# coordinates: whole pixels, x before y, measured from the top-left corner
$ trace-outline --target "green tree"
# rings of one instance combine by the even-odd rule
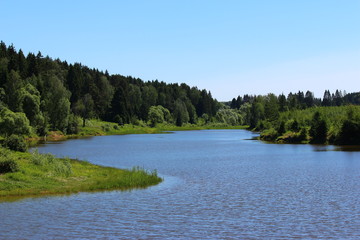
[[[13,111],[17,112],[21,112],[22,111],[21,106],[21,102],[23,95],[23,93],[22,89],[24,85],[24,83],[19,74],[11,69],[9,76],[5,85],[6,98],[6,102],[9,108]]]
[[[33,86],[29,83],[24,87],[23,91],[23,95],[21,98],[21,110],[25,113],[31,124],[33,126],[36,116],[40,114],[40,94],[38,90]]]
[[[163,112],[160,107],[156,106],[151,106],[149,110],[148,116],[149,122],[151,127],[156,127],[154,126],[158,123],[163,123],[164,121],[164,116]]]
[[[253,104],[252,103],[250,114],[251,114],[250,121],[250,128],[255,128],[258,122],[261,120],[265,119],[265,110],[262,97],[260,96],[259,96],[255,98]]]
[[[307,108],[309,108],[314,106],[315,102],[314,94],[312,92],[308,91],[307,91],[305,95],[304,101],[305,103]]]
[[[320,113],[320,112],[316,111],[314,114],[310,124],[310,129],[309,133],[312,140],[310,141],[313,143],[325,143],[327,139],[327,135],[328,129],[327,123],[323,118]]]
[[[70,93],[64,86],[61,80],[57,77],[53,75],[48,80],[46,94],[45,104],[46,110],[50,125],[51,125],[52,129],[61,131],[66,132],[68,124],[68,119],[70,112]]]
[[[278,98],[279,107],[279,111],[282,112],[284,112],[288,110],[287,102],[286,98],[284,94],[281,94]]]
[[[221,122],[231,126],[240,125],[242,124],[242,117],[236,109],[220,109],[217,113],[215,117],[218,122]]]
[[[93,112],[94,102],[91,95],[88,93],[76,102],[73,108],[75,113],[76,114],[80,116],[83,120],[83,127],[85,127],[86,121],[86,119],[88,119],[92,117],[93,116]]]
[[[278,119],[279,115],[279,107],[278,98],[273,94],[268,94],[265,98],[265,107],[264,105],[265,118],[271,121],[275,121]]]
[[[174,120],[177,126],[181,126],[184,124],[189,122],[190,118],[189,119],[189,114],[186,107],[185,103],[182,100],[178,99],[177,99],[175,103],[175,107],[173,115],[174,115]]]
[[[251,111],[252,105],[248,102],[245,103],[240,106],[240,110],[239,110],[243,120],[243,124],[250,125]]]
[[[347,117],[342,124],[341,129],[339,135],[338,143],[340,144],[355,145],[359,145],[360,143],[360,112],[355,110],[357,109],[352,106],[350,106],[347,111]]]
[[[13,134],[20,135],[28,135],[31,133],[31,129],[29,121],[24,113],[18,112],[14,112],[4,107],[0,110],[0,134],[7,136],[9,136]]]

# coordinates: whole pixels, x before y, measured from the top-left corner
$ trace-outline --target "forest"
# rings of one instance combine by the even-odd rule
[[[154,126],[161,123],[165,123],[181,126],[189,124],[195,125],[218,124],[225,126],[249,125],[249,129],[262,132],[261,137],[266,140],[282,142],[303,142],[349,144],[360,144],[360,108],[360,92],[348,93],[337,90],[334,94],[326,90],[322,99],[315,98],[311,91],[278,95],[270,94],[263,96],[246,95],[232,99],[230,102],[222,103],[213,98],[210,91],[175,83],[171,84],[156,80],[144,81],[138,78],[105,72],[90,68],[79,63],[70,64],[65,61],[42,55],[40,51],[36,54],[30,52],[25,56],[21,49],[17,51],[13,45],[8,46],[1,40],[0,47],[0,134],[3,146],[18,150],[25,149],[25,138],[36,136],[45,136],[50,131],[60,131],[65,134],[76,134],[81,126],[85,126],[87,120],[93,118],[116,123],[120,126],[128,124]]]
[[[339,90],[332,93],[326,89],[322,99],[316,98],[310,90],[305,93],[300,91],[296,93],[289,93],[287,97],[283,94],[277,96],[271,93],[265,96],[253,96],[245,95],[241,97],[234,98],[226,104],[232,109],[236,109],[241,112],[246,114],[245,123],[249,125],[252,130],[261,132],[261,139],[271,141],[290,143],[304,143],[327,144],[360,145],[360,92],[347,94]]]

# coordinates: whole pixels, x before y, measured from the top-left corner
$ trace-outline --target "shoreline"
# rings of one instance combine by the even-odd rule
[[[82,160],[72,159],[68,159],[72,168],[72,172],[69,176],[57,175],[50,171],[51,166],[47,163],[41,165],[37,165],[32,162],[33,153],[28,152],[24,153],[0,149],[4,152],[7,152],[9,158],[13,159],[19,167],[18,171],[0,174],[0,202],[5,201],[17,200],[28,197],[37,197],[54,195],[73,194],[81,192],[87,192],[140,189],[152,186],[160,183],[164,180],[158,176],[156,171],[149,172],[149,171],[136,167],[130,170],[96,165]],[[91,125],[79,129],[79,134],[74,134],[66,135],[58,131],[49,132],[50,134],[45,137],[31,137],[26,140],[31,147],[49,141],[64,141],[72,139],[83,138],[97,136],[116,135],[139,134],[159,134],[171,131],[186,131],[197,130],[220,129],[246,129],[248,126],[233,126],[211,125],[197,126],[199,125],[188,125],[180,127],[166,124],[162,124],[155,127],[129,125],[119,126],[115,123],[106,122],[95,120],[89,120],[87,124]],[[52,156],[53,161],[61,163],[65,159],[56,158]],[[40,154],[36,157],[41,158],[51,154]],[[128,183],[126,179],[132,179]]]
[[[34,153],[23,153],[11,151],[1,148],[0,161],[9,160],[17,168],[13,171],[4,172],[0,174],[0,202],[15,199],[20,199],[28,197],[32,197],[63,194],[72,194],[82,192],[89,192],[118,190],[122,191],[124,190],[143,189],[160,183],[164,180],[158,176],[156,170],[150,171],[137,167],[130,169],[122,169],[97,165],[85,161],[74,159],[66,159],[56,158],[50,154],[40,154],[35,151]]]

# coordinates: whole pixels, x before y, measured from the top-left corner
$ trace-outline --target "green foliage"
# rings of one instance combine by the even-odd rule
[[[338,139],[338,143],[342,144],[353,145],[359,145],[360,143],[360,111],[354,107],[350,106],[347,110],[347,118],[342,124]]]
[[[124,121],[122,117],[119,117],[121,116],[117,114],[114,118],[114,120],[112,120],[120,125],[124,125]]]
[[[268,94],[265,98],[264,110],[265,118],[269,120],[270,121],[276,121],[279,116],[279,105],[278,98],[273,94]]]
[[[173,117],[175,122],[177,126],[181,126],[186,123],[188,123],[190,119],[189,114],[186,107],[185,103],[182,100],[178,99],[177,99],[175,103],[174,117],[173,115]]]
[[[153,127],[158,123],[163,123],[164,121],[164,114],[162,110],[161,111],[161,106],[151,106],[149,110],[148,116],[149,122],[151,127]]]
[[[148,186],[157,184],[163,180],[157,176],[157,171],[148,171],[137,167],[130,170],[125,170],[94,165],[87,162],[67,159],[58,159],[49,154],[40,154],[36,151],[33,153],[16,153],[0,148],[0,166],[4,166],[4,168],[0,167],[0,171],[4,171],[0,175],[0,198],[6,196],[34,195],[60,193],[75,193],[81,191],[90,191],[119,189],[123,190],[137,188],[143,188]],[[11,159],[11,161],[2,165],[3,159]]]
[[[242,125],[243,123],[243,118],[239,111],[240,110],[232,109],[220,109],[216,114],[216,116],[215,117],[218,122],[223,123],[227,125],[233,126],[238,125]]]
[[[18,112],[14,112],[4,107],[0,110],[0,134],[2,134],[8,136],[13,134],[22,135],[28,135],[31,133],[31,129],[29,121],[24,113]]]
[[[12,159],[8,159],[4,160],[5,159],[0,159],[0,174],[7,173],[15,172],[19,171],[19,167],[16,161]]]
[[[53,130],[59,130],[63,132],[66,132],[68,124],[68,119],[70,112],[70,103],[69,99],[70,97],[70,93],[65,87],[60,79],[52,74],[47,80],[47,90],[46,94],[45,107],[47,111],[47,115],[49,119],[49,122]]]
[[[279,127],[277,131],[279,135],[281,135],[285,133],[286,132],[285,123],[284,121],[281,121]]]
[[[23,92],[23,94],[21,104],[21,108],[22,110],[26,115],[29,120],[31,125],[35,126],[39,123],[37,120],[37,115],[41,115],[40,108],[40,94],[38,90],[32,85],[29,83],[24,87]]]
[[[36,149],[31,155],[30,161],[34,164],[36,165],[45,167],[53,173],[51,174],[62,176],[70,176],[72,173],[72,166],[70,162],[70,159],[67,158],[63,159],[55,158],[55,156],[51,154],[40,154]]]
[[[18,135],[13,134],[5,138],[4,142],[4,146],[8,148],[9,149],[16,151],[25,152],[27,151],[27,145],[23,136],[20,136]]]
[[[263,121],[259,121],[256,129],[263,130],[272,129],[270,128],[278,129],[280,137],[276,140],[283,142],[306,142],[310,140],[313,143],[322,143],[351,144],[358,144],[359,135],[360,115],[360,106],[343,106],[339,107],[319,107],[309,108],[302,110],[296,110],[281,112],[279,118],[276,122]],[[286,133],[280,133],[281,126],[284,121],[285,125],[284,128]]]
[[[19,172],[20,168],[18,164],[15,160],[13,156],[11,154],[9,150],[4,149],[0,147],[0,174],[17,172],[18,170]]]
[[[200,90],[195,87],[191,88],[185,84],[168,84],[164,82],[152,81],[145,82],[140,79],[129,76],[115,75],[110,75],[95,69],[91,69],[78,63],[69,64],[58,59],[54,60],[49,57],[44,57],[40,52],[36,55],[30,52],[26,57],[20,49],[17,53],[13,45],[8,48],[2,41],[3,50],[0,60],[0,107],[5,107],[15,113],[25,113],[30,125],[38,135],[44,136],[49,130],[74,134],[77,130],[71,114],[75,114],[83,119],[83,127],[90,118],[96,118],[107,121],[115,121],[121,125],[130,123],[135,125],[148,121],[148,115],[151,106],[162,106],[164,121],[168,123],[175,122],[179,125],[190,123],[196,124],[200,115],[207,114],[211,120],[221,105],[211,97],[211,93],[205,90]],[[17,131],[10,133],[22,134]],[[154,115],[152,121],[154,125]],[[0,133],[5,135],[9,133]]]
[[[259,126],[258,122],[265,119],[265,110],[264,106],[263,99],[262,97],[258,97],[256,98],[255,98],[250,110],[250,128],[255,128],[258,124]]]
[[[309,133],[311,138],[312,138],[311,142],[314,143],[325,143],[327,139],[327,137],[328,127],[326,122],[321,115],[320,112],[317,111],[315,112],[310,124],[310,129]]]
[[[78,134],[79,132],[79,121],[78,116],[77,118],[74,114],[70,114],[69,117],[67,131],[68,134]]]
[[[273,128],[269,128],[271,129],[267,129],[261,132],[260,136],[261,138],[262,139],[266,141],[272,141],[276,140],[276,139],[278,136],[279,135],[277,130]]]
[[[13,45],[6,47],[5,43],[1,42],[0,71],[0,137],[8,136],[12,134],[23,135],[30,135],[34,133],[43,136],[47,135],[48,129],[76,135],[78,130],[76,117],[82,117],[84,132],[89,132],[85,125],[93,117],[107,121],[113,121],[123,126],[129,124],[146,128],[145,123],[149,122],[152,127],[156,124],[171,123],[181,126],[189,124],[225,126],[241,124],[250,125],[250,129],[261,130],[274,129],[281,135],[285,135],[291,132],[294,136],[306,128],[306,133],[312,135],[312,141],[323,142],[325,138],[331,143],[336,142],[344,144],[356,143],[357,135],[353,138],[350,132],[357,133],[358,125],[358,120],[347,117],[342,108],[340,110],[330,106],[341,106],[349,104],[360,104],[360,93],[354,93],[346,94],[338,90],[334,94],[326,89],[323,99],[316,99],[311,91],[293,93],[289,93],[287,97],[283,94],[277,96],[270,94],[263,96],[254,96],[246,95],[235,98],[228,104],[232,111],[224,110],[224,105],[213,99],[210,91],[200,89],[183,84],[168,84],[164,82],[154,81],[145,82],[140,79],[129,76],[113,75],[89,68],[78,63],[72,64],[42,56],[40,52],[36,55],[30,52],[26,57],[20,49],[17,53]],[[319,106],[328,106],[327,110],[322,108],[317,109],[326,121],[317,124],[313,121],[314,109]],[[96,130],[96,134],[108,134],[120,131],[111,126],[109,130],[100,127]],[[163,120],[159,111],[149,110],[153,106],[161,107],[163,114]]]
[[[85,127],[86,119],[88,119],[92,117],[93,115],[94,102],[92,97],[90,94],[86,94],[81,98],[74,104],[73,111],[81,117],[83,118],[83,127]]]
[[[108,124],[104,124],[106,125],[102,125],[102,130],[106,132],[109,132],[111,130],[111,126]]]

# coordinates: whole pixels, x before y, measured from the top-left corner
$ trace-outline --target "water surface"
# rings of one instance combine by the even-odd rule
[[[18,201],[0,203],[0,239],[62,239],[66,238],[107,239],[282,239],[296,238],[317,239],[360,239],[360,152],[324,151],[329,148],[307,145],[280,145],[248,140],[254,137],[253,133],[242,130],[206,130],[179,132],[170,134],[108,136],[66,141],[56,144],[47,144],[39,147],[39,152],[48,152],[61,156],[84,159],[96,164],[124,168],[139,166],[151,170],[156,168],[165,181],[159,185],[141,190],[100,192],[36,198],[28,198]]]

